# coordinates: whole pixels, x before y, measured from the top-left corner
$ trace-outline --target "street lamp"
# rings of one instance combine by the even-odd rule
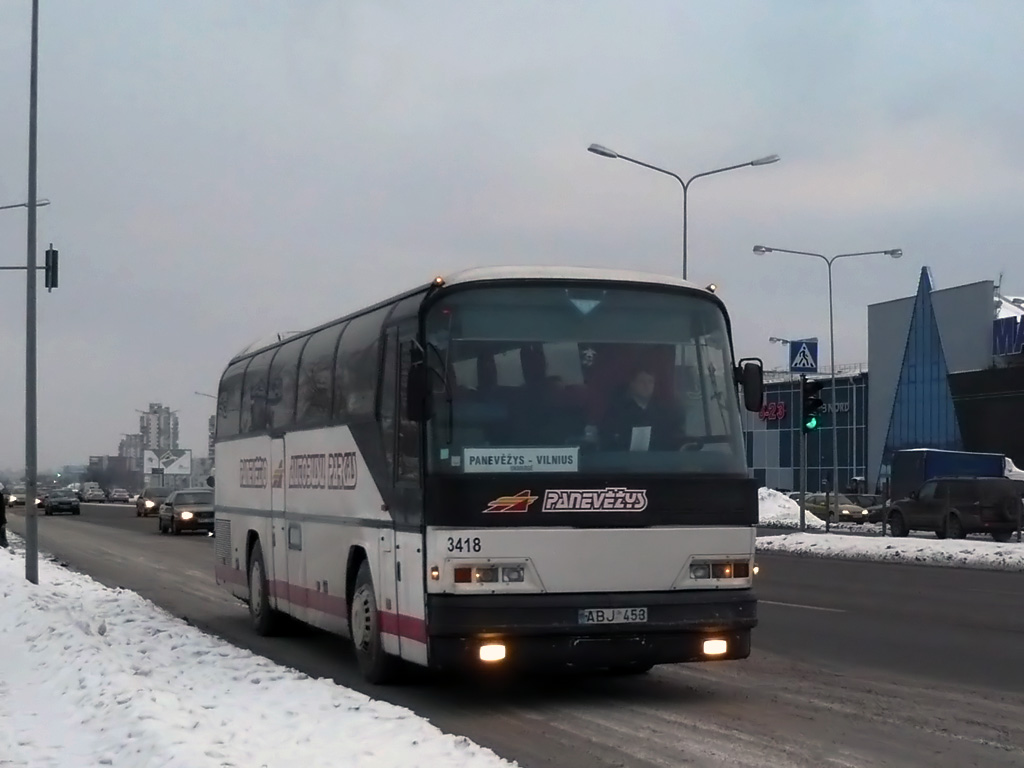
[[[216,400],[218,399],[216,395],[211,394],[198,391],[194,391],[194,395],[202,396]]]
[[[679,182],[683,190],[682,223],[682,278],[687,280],[687,195],[689,186],[695,179],[745,167],[754,167],[772,164],[779,161],[779,156],[775,154],[762,157],[746,162],[695,174],[685,181],[678,175],[668,170],[625,156],[599,144],[590,144],[588,151],[599,156],[612,159],[620,159],[649,169],[672,177]]]
[[[832,265],[838,259],[860,256],[875,255],[886,255],[894,259],[902,257],[903,253],[901,249],[891,249],[839,254],[830,257],[817,253],[755,245],[752,252],[759,255],[774,253],[783,253],[815,257],[825,261],[828,271],[829,317],[831,384],[833,408],[832,419],[832,444],[833,456],[832,479],[832,492],[835,516],[839,520],[838,487],[838,447],[836,370],[835,359],[833,290]],[[830,530],[831,515],[826,514],[826,533]]]
[[[6,210],[20,208],[28,208],[30,207],[28,202],[22,202],[24,203],[10,204],[0,206],[0,210]],[[36,207],[43,207],[49,205],[50,201],[44,198],[36,201]]]

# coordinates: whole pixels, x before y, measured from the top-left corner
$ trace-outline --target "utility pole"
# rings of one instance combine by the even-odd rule
[[[26,349],[25,461],[26,469],[26,530],[25,576],[30,583],[38,584],[38,522],[35,501],[37,497],[37,385],[36,266],[37,146],[38,31],[39,0],[32,0],[31,23],[29,126],[27,254]]]
[[[800,485],[800,528],[801,532],[806,531],[806,511],[807,469],[807,432],[804,428],[805,418],[803,414],[804,408],[801,402],[801,419],[800,442],[801,462]],[[806,383],[807,379],[806,375],[800,374],[800,386],[801,398],[806,390]]]

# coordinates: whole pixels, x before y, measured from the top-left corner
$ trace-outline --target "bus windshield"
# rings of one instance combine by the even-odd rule
[[[427,318],[427,360],[432,369],[433,408],[428,434],[428,470],[441,473],[551,472],[612,473],[703,473],[746,475],[745,453],[733,368],[732,348],[725,315],[716,301],[696,293],[616,286],[526,284],[519,286],[481,286],[455,291],[432,306]]]

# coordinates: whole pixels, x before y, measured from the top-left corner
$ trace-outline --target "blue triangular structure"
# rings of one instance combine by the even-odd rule
[[[948,382],[948,370],[931,298],[932,282],[928,267],[923,267],[921,274],[908,334],[899,380],[895,394],[882,461],[883,466],[890,464],[894,451],[910,448],[929,448],[958,450],[962,448],[961,434]]]

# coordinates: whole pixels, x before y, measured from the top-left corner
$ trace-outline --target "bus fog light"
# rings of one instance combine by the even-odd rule
[[[505,644],[493,643],[482,645],[479,650],[479,657],[481,661],[491,663],[504,660],[506,653]]]
[[[501,568],[501,581],[507,583],[523,583],[525,574],[523,566],[507,566]]]
[[[709,564],[705,563],[693,564],[690,569],[690,575],[692,579],[706,579],[710,578],[711,573]]]
[[[703,641],[703,653],[708,656],[724,655],[727,651],[727,641],[720,639],[712,639]]]
[[[759,565],[755,564],[753,567],[753,574],[756,575],[759,573]]]

